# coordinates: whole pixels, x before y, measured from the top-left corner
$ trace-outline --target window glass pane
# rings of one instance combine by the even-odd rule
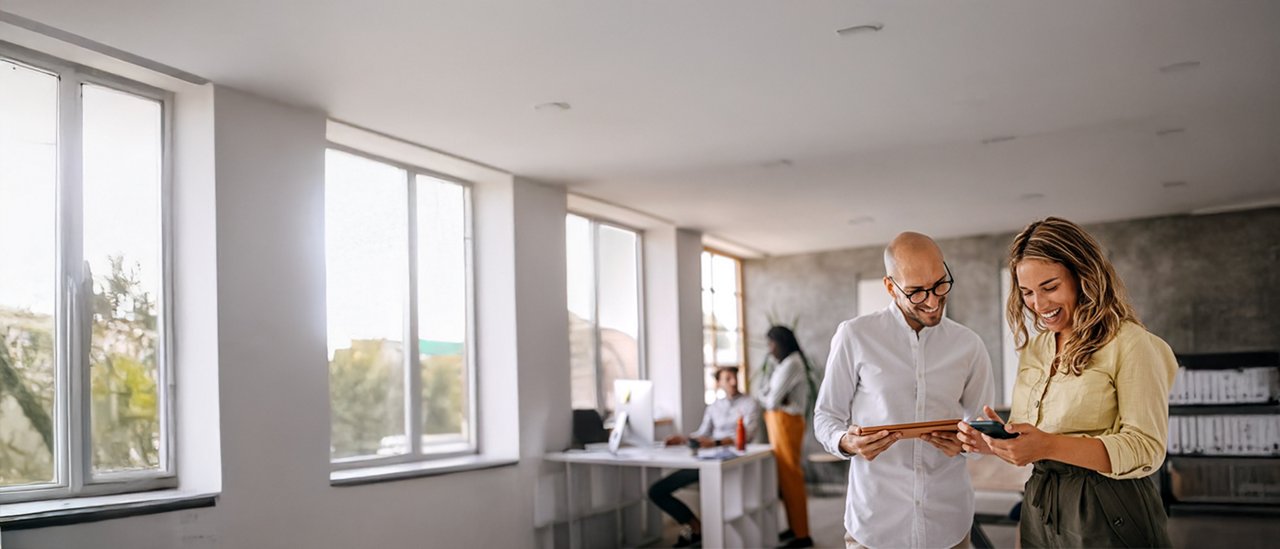
[[[471,393],[466,357],[468,352],[467,287],[467,253],[469,237],[466,215],[466,187],[418,174],[416,181],[418,316],[418,358],[421,368],[422,443],[424,448],[434,445],[467,441],[469,436],[469,413]]]
[[[737,277],[738,261],[730,257],[713,254],[713,282],[717,293],[729,294],[732,295],[738,291],[738,282]]]
[[[594,409],[598,408],[596,391],[594,289],[595,279],[592,243],[592,226],[588,219],[568,214],[566,223],[567,278],[571,372],[571,396],[573,409]]]
[[[639,328],[638,258],[637,253],[638,236],[634,232],[598,224],[599,281],[598,285],[599,315],[600,359],[599,389],[605,396],[605,409],[612,410],[613,397],[612,392],[615,379],[640,379],[638,342]]]
[[[721,331],[716,332],[716,364],[720,366],[739,366],[740,336],[739,332]]]
[[[703,330],[704,337],[703,340],[703,345],[704,365],[711,367],[711,366],[715,366],[715,353],[716,333],[714,329],[707,328]]]
[[[712,254],[703,250],[701,257],[701,287],[705,290],[712,288],[713,274]]]
[[[717,288],[714,299],[714,314],[718,328],[728,330],[739,330],[739,323],[738,300],[737,295],[731,292]]]
[[[93,468],[96,472],[160,468],[162,438],[159,407],[159,300],[162,292],[161,235],[162,106],[160,102],[88,83],[82,87],[83,147],[83,254],[92,274],[90,367]]]
[[[325,225],[328,343],[332,422],[331,457],[335,459],[356,456],[392,455],[406,453],[403,343],[408,274],[408,238],[406,173],[398,168],[330,149],[326,155]]]
[[[56,280],[55,219],[57,96],[57,77],[0,60],[0,487],[54,481],[55,309]]]
[[[721,396],[716,382],[712,376],[717,369],[713,366],[706,366],[704,369],[704,379],[707,380],[704,393],[704,402],[707,406],[713,403]]]
[[[707,328],[713,328],[717,327],[714,305],[714,295],[711,289],[706,289],[702,293],[703,326]]]

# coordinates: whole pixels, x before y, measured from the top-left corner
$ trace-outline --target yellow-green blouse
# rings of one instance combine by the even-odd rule
[[[1125,322],[1116,337],[1093,355],[1079,377],[1065,369],[1050,377],[1050,368],[1056,352],[1054,332],[1043,332],[1033,336],[1021,354],[1011,407],[1010,422],[1030,423],[1047,432],[1068,435],[1095,437],[1102,441],[1108,452],[1112,473],[1100,473],[1115,479],[1141,478],[1154,473],[1165,457],[1168,423],[1168,396],[1177,368],[1176,360],[1169,345],[1134,322]]]

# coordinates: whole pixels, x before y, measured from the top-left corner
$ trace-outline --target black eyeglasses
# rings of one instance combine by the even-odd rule
[[[923,303],[928,297],[930,293],[940,298],[948,294],[954,283],[954,278],[951,274],[948,267],[944,261],[944,268],[947,274],[947,279],[936,284],[930,288],[926,289],[919,289],[912,292],[908,292],[901,288],[892,277],[889,277],[891,281],[898,290],[900,292],[906,296],[910,303],[915,304]]]

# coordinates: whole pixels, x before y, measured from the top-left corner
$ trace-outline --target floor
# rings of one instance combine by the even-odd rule
[[[1226,547],[1233,549],[1270,549],[1280,546],[1280,521],[1275,517],[1249,517],[1226,515],[1188,515],[1177,513],[1169,519],[1169,532],[1175,548]],[[810,524],[816,547],[843,549],[843,519],[845,503],[842,487],[834,485],[825,485],[822,496],[809,495]],[[996,548],[1016,548],[1015,526],[987,526],[982,529]],[[659,546],[668,546],[674,542],[678,534],[677,527],[668,520],[664,541]],[[680,494],[696,511],[696,493],[685,490]],[[780,524],[786,524],[785,516],[780,513]]]

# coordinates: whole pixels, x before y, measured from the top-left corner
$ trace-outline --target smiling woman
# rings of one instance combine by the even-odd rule
[[[1036,464],[1025,494],[1020,529],[1024,546],[1170,546],[1165,515],[1156,485],[1150,477],[1164,459],[1168,421],[1167,397],[1177,364],[1168,345],[1141,326],[1120,280],[1099,244],[1078,225],[1053,216],[1028,226],[1014,238],[1009,255],[1011,285],[1006,318],[1017,342],[1020,358],[1007,431],[1018,437],[1000,441],[960,423],[960,438],[969,451],[994,454],[1015,465]],[[1028,319],[1038,333],[1029,337]],[[987,416],[999,420],[990,407]]]

